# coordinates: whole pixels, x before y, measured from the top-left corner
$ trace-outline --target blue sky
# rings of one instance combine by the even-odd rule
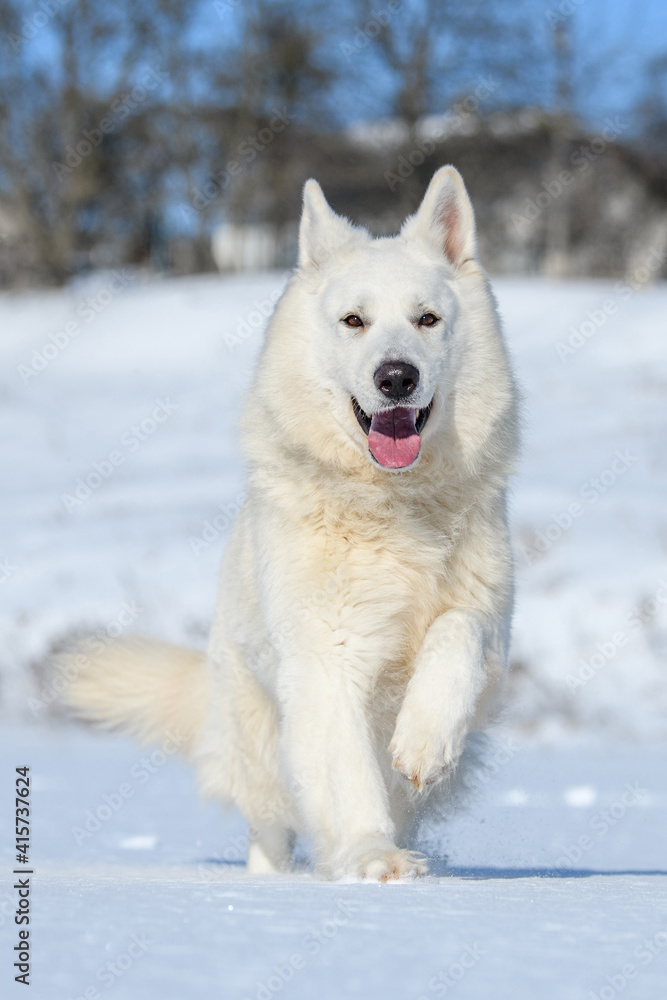
[[[601,121],[608,115],[631,112],[647,88],[646,69],[652,60],[667,53],[667,0],[572,0],[527,0],[523,4],[519,1],[515,10],[523,12],[524,21],[535,40],[536,53],[548,51],[552,41],[554,17],[564,17],[572,32],[576,66],[575,93],[578,104],[591,124]],[[537,85],[527,96],[536,102],[550,106],[554,93],[553,67],[547,63],[538,75]],[[355,107],[362,111],[364,102],[359,101],[350,106],[350,114],[355,116]],[[522,75],[522,66],[517,62],[517,72]]]
[[[534,0],[516,0],[516,6],[508,5],[508,20],[520,17],[534,39],[534,61],[522,65],[518,46],[516,66],[519,79],[531,76],[531,86],[521,91],[521,101],[553,107],[554,86],[553,67],[543,55],[548,52],[552,33],[548,16],[564,16],[573,30],[578,71],[575,89],[578,106],[592,127],[609,115],[630,113],[647,91],[648,83],[646,69],[651,60],[667,52],[667,0]],[[329,8],[325,15],[339,31],[335,38],[324,31],[323,51],[344,70],[344,77],[331,96],[332,121],[374,118],[389,113],[390,79],[380,68],[374,50],[374,40],[352,61],[341,52],[341,40],[352,38],[356,20],[347,0]],[[194,28],[188,39],[221,52],[229,41],[238,39],[238,19],[243,9],[238,0],[201,0]],[[50,43],[48,26],[32,43],[37,59],[48,64]],[[460,81],[460,95],[467,94],[478,73],[471,65],[467,80],[464,73]],[[433,110],[445,112],[452,91],[451,80],[443,79],[443,106]],[[510,104],[515,97],[510,85],[504,85],[499,98]],[[390,0],[376,0],[372,8],[382,12]],[[103,67],[97,65],[96,79],[98,84],[104,80]],[[404,9],[422,1],[404,0]],[[340,33],[343,20],[349,25]]]
[[[591,64],[602,63],[598,75],[591,72],[590,85],[584,104],[590,117],[595,120],[614,112],[630,112],[646,90],[646,68],[652,59],[667,54],[667,3],[663,0],[584,0],[578,8],[575,16],[583,61]],[[557,4],[546,3],[544,9],[557,9]]]

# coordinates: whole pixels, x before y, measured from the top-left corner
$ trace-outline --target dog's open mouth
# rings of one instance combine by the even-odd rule
[[[383,467],[396,469],[410,466],[416,459],[419,453],[421,442],[421,434],[432,408],[432,402],[422,409],[398,407],[368,416],[362,409],[356,399],[352,398],[353,409],[358,422],[364,432],[368,437],[369,449],[374,459]]]

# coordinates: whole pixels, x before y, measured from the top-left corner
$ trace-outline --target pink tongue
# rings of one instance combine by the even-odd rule
[[[420,436],[417,432],[415,424],[416,410],[412,408],[398,408],[371,415],[371,426],[368,437],[369,447],[371,452],[380,465],[389,468],[401,468],[411,465],[417,457],[420,447]]]

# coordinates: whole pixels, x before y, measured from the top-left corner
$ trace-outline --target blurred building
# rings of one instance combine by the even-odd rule
[[[354,124],[342,134],[322,141],[327,155],[311,157],[312,169],[296,171],[289,200],[297,217],[300,186],[310,171],[318,178],[335,210],[381,234],[398,231],[407,213],[415,208],[435,168],[451,162],[462,172],[476,209],[481,257],[490,272],[510,274],[542,273],[556,277],[596,276],[621,278],[638,273],[643,284],[667,275],[667,185],[660,163],[623,142],[624,125],[616,118],[596,134],[575,123],[567,123],[536,108],[525,108],[489,116],[428,116],[418,122],[413,143],[405,126],[398,119]],[[211,243],[212,259],[222,272],[293,266],[296,255],[294,222],[280,223],[276,205],[264,202],[265,222],[213,224]],[[255,215],[259,208],[259,202],[250,206]]]

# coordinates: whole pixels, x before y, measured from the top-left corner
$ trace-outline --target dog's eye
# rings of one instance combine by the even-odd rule
[[[363,321],[357,314],[352,314],[344,317],[343,322],[350,327],[357,328],[363,326]]]
[[[425,326],[430,327],[434,325],[438,322],[438,317],[431,313],[426,313],[421,316],[418,322],[418,326]]]

